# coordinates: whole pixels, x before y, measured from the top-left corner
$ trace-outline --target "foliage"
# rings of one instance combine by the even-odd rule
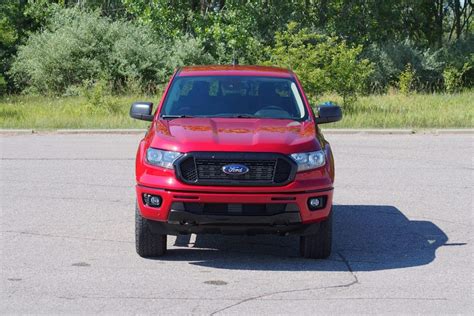
[[[202,39],[205,47],[215,59],[217,63],[224,64],[230,64],[234,59],[238,59],[240,63],[254,64],[260,59],[263,48],[261,42],[255,39],[252,33],[252,26],[249,20],[240,15],[238,11],[227,11],[225,12],[212,12],[208,14],[202,25],[198,25],[195,29],[197,36]]]
[[[457,69],[462,73],[461,84],[465,87],[470,87],[474,86],[474,35],[461,40],[459,40],[451,44],[446,46],[439,50],[439,58],[443,63],[446,68],[453,68]]]
[[[83,90],[83,94],[88,102],[87,105],[87,111],[93,114],[101,112],[111,113],[115,113],[119,112],[118,105],[112,101],[111,96],[111,90],[106,80],[102,79],[95,82],[87,81],[85,82]]]
[[[453,66],[460,70],[466,62],[472,67],[474,59],[474,37],[468,39],[459,41],[439,49],[419,49],[412,41],[406,40],[398,43],[394,42],[389,42],[382,44],[372,44],[367,47],[363,53],[363,56],[374,62],[374,71],[369,80],[369,92],[386,92],[390,86],[397,86],[398,80],[401,74],[405,69],[406,65],[410,64],[417,76],[417,80],[413,84],[412,88],[417,90],[428,91],[434,91],[441,90],[443,81],[443,72],[446,67]],[[470,67],[463,75],[465,78],[463,81],[466,86],[473,86],[469,84],[472,75]]]
[[[445,68],[443,72],[444,84],[446,91],[446,92],[451,93],[459,92],[461,90],[463,81],[463,75],[473,67],[467,63],[465,63],[462,68],[463,69],[457,69],[457,68],[453,66],[449,66]]]
[[[316,47],[325,43],[344,59],[337,60],[342,67],[314,67],[318,62],[305,61],[311,66],[307,72],[301,62],[298,73],[314,86],[309,91],[326,91],[329,84],[333,85],[330,90],[342,93],[348,103],[355,92],[383,93],[398,85],[399,78],[409,62],[416,73],[413,89],[430,92],[442,91],[454,70],[461,71],[467,62],[468,66],[457,83],[462,89],[474,86],[474,8],[471,0],[388,0],[384,1],[324,0],[289,0],[285,1],[235,0],[10,0],[0,2],[0,74],[6,82],[8,93],[24,92],[78,94],[85,80],[96,82],[104,79],[112,88],[112,92],[153,91],[158,83],[167,79],[174,67],[185,64],[208,63],[228,64],[235,56],[243,65],[282,59],[271,54],[279,50],[276,35],[288,33],[288,24],[297,22],[305,34],[294,32],[291,36],[311,36],[310,43]],[[353,66],[349,61],[355,59],[360,63],[367,58],[374,67],[368,80],[349,75]],[[322,80],[321,84],[310,79],[318,74],[318,69],[331,78],[337,75],[341,80]],[[306,45],[306,38],[290,40]]]
[[[250,10],[251,3],[244,7],[237,1],[227,1],[224,6],[216,1],[211,2],[201,1],[198,5],[197,1],[175,1],[173,6],[169,6],[169,1],[163,0],[123,0],[127,8],[143,24],[152,27],[163,38],[173,38],[180,37],[186,34],[191,34],[201,40],[205,49],[217,63],[230,63],[234,57],[245,63],[255,63],[258,59],[259,55],[262,50],[261,43],[255,36],[258,32],[255,10]]]
[[[205,50],[204,45],[200,39],[188,35],[184,35],[170,43],[167,47],[162,48],[168,55],[165,59],[165,64],[167,71],[163,81],[167,81],[169,76],[173,70],[180,66],[187,65],[210,64],[214,63],[214,58]]]
[[[299,28],[297,23],[291,22],[284,32],[277,32],[275,36],[275,46],[269,49],[270,60],[266,62],[295,70],[308,94],[315,96],[327,92],[335,92],[341,95],[345,104],[355,97],[357,93],[362,92],[366,81],[372,71],[372,65],[368,60],[359,58],[362,48],[361,46],[350,46],[345,41],[335,38],[310,32],[307,28]]]
[[[197,9],[197,6],[194,1],[184,0],[173,1],[172,5],[166,0],[123,0],[123,3],[128,12],[135,16],[138,21],[144,25],[148,25],[154,28],[157,33],[170,39],[182,36],[190,31],[190,22],[194,19],[193,9]]]
[[[398,85],[399,83],[399,88],[401,93],[408,95],[413,89],[413,87],[415,79],[415,72],[410,63],[409,62],[406,66],[404,71],[400,73],[399,80]]]
[[[27,36],[29,30],[34,30],[38,27],[31,19],[23,14],[26,7],[26,1],[0,1],[0,75],[6,82],[6,88],[12,92],[14,92],[13,82],[7,74],[8,70],[9,70],[18,45],[24,41]]]
[[[81,85],[85,80],[95,81],[102,79],[109,81],[115,91],[119,91],[129,79],[139,80],[142,89],[152,91],[172,73],[173,68],[184,63],[194,63],[205,62],[209,60],[203,52],[199,41],[187,36],[178,39],[174,42],[160,42],[155,40],[155,35],[150,28],[122,20],[114,21],[106,17],[101,17],[98,11],[88,12],[75,8],[61,10],[53,14],[47,29],[41,32],[31,35],[26,44],[19,47],[18,54],[12,66],[11,73],[19,87],[26,87],[30,92],[45,93],[64,93],[69,87]]]
[[[375,42],[400,41],[408,38],[424,47],[439,47],[443,44],[445,32],[447,38],[458,40],[472,30],[472,1],[456,0],[387,0],[383,1],[325,0],[292,0],[280,1],[240,0],[123,0],[126,10],[141,22],[153,25],[162,32],[174,36],[195,32],[196,27],[207,27],[213,23],[207,16],[217,13],[227,15],[236,14],[239,20],[228,19],[226,23],[238,27],[247,25],[255,38],[265,45],[272,45],[274,32],[284,30],[288,22],[295,21],[313,30],[323,30],[328,34],[336,34],[353,43],[366,44]],[[448,33],[456,27],[456,37]]]
[[[459,70],[452,66],[450,66],[445,68],[443,72],[444,84],[446,91],[446,92],[453,93],[458,91],[460,87],[462,80],[462,74]]]
[[[24,15],[28,17],[40,25],[47,25],[51,17],[58,11],[65,8],[72,8],[77,7],[83,10],[90,11],[99,11],[101,16],[107,16],[115,19],[119,19],[126,16],[126,10],[124,6],[123,0],[47,0],[20,0],[27,3],[24,10]]]
[[[0,96],[4,95],[5,93],[6,95],[7,89],[7,83],[3,76],[1,74],[0,77]]]

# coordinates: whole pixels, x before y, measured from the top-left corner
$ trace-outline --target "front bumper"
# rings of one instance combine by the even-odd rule
[[[285,235],[289,234],[304,235],[316,234],[319,228],[319,223],[302,224],[298,213],[281,214],[270,216],[232,216],[210,215],[197,215],[192,213],[179,211],[172,209],[167,222],[155,221],[148,221],[149,227],[153,233],[158,234],[177,235],[194,233],[198,234],[203,233],[209,234],[242,235],[273,234]]]
[[[228,225],[236,224],[274,226],[285,225],[294,226],[309,224],[321,221],[327,218],[331,210],[333,195],[333,191],[332,187],[316,190],[293,192],[281,191],[249,193],[235,192],[220,192],[217,187],[215,192],[185,191],[178,191],[147,186],[136,185],[137,202],[142,216],[147,219],[154,221],[171,223],[175,220],[176,224],[189,222],[195,225]],[[279,204],[284,203],[294,205],[293,209],[299,210],[298,217],[288,214],[282,214],[267,216],[244,216],[235,215],[223,217],[219,216],[188,214],[184,212],[172,209],[174,204],[179,203],[202,203],[269,204]],[[161,196],[163,202],[159,208],[151,207],[144,204],[142,197],[144,193]],[[324,208],[318,210],[312,211],[308,208],[308,198],[326,196],[326,203]]]

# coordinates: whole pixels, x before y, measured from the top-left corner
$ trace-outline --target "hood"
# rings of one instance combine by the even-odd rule
[[[156,148],[181,152],[204,151],[231,151],[254,152],[274,152],[286,154],[318,150],[320,146],[316,139],[316,129],[314,123],[310,121],[301,122],[290,120],[274,119],[220,118],[181,118],[170,120],[158,120],[155,124],[150,146]]]

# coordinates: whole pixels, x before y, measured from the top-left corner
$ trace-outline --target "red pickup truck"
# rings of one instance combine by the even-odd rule
[[[342,117],[341,108],[331,103],[320,105],[315,116],[296,74],[286,69],[258,66],[193,66],[178,69],[172,77],[154,114],[151,102],[135,102],[130,109],[131,117],[152,122],[146,135],[140,142],[136,158],[136,212],[135,216],[136,252],[143,257],[158,257],[166,252],[168,235],[212,233],[225,234],[296,234],[300,236],[300,251],[302,256],[309,258],[325,258],[330,255],[332,239],[332,208],[334,173],[333,155],[330,146],[318,128],[319,124],[339,121]]]

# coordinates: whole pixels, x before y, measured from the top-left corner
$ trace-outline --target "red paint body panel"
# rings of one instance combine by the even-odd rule
[[[154,123],[155,128],[150,131],[155,134],[151,137],[149,145],[155,148],[182,152],[201,151],[274,152],[287,154],[319,150],[320,146],[315,137],[316,130],[314,123],[310,121],[300,122],[291,120],[271,119],[249,119],[227,118],[185,118],[170,120],[159,120]]]
[[[313,113],[299,81],[291,71],[273,67],[251,66],[194,66],[183,68],[175,73],[168,84],[156,111],[155,118],[145,138],[140,142],[136,159],[136,189],[138,205],[143,217],[154,221],[167,221],[172,202],[231,203],[282,203],[271,198],[278,197],[295,198],[290,202],[298,205],[303,224],[325,220],[329,214],[332,205],[334,174],[334,165],[331,148],[315,126]],[[301,92],[304,104],[309,114],[308,119],[301,122],[283,119],[197,118],[162,120],[158,116],[171,84],[175,76],[221,76],[261,76],[293,78]],[[145,152],[149,147],[185,153],[197,151],[220,152],[260,152],[279,153],[287,155],[294,153],[314,151],[322,149],[326,152],[326,165],[318,169],[298,173],[292,182],[284,186],[254,186],[250,187],[234,186],[202,186],[185,184],[176,178],[175,171],[150,165],[145,162]],[[141,197],[143,193],[158,194],[164,199],[161,208],[152,208],[144,205]],[[328,198],[326,208],[316,211],[309,211],[307,204],[308,198],[326,195]]]
[[[284,69],[275,67],[261,66],[242,66],[220,65],[213,65],[209,66],[195,66],[185,67],[180,70],[178,76],[260,76],[267,77],[290,78],[294,76],[293,72],[289,70]]]
[[[300,215],[303,223],[305,224],[319,221],[326,218],[329,214],[332,204],[333,189],[321,192],[305,193],[292,194],[282,191],[278,193],[261,193],[257,194],[251,193],[235,193],[221,194],[215,193],[189,192],[161,190],[137,185],[136,190],[138,196],[144,193],[159,195],[163,198],[163,205],[159,208],[154,208],[146,206],[141,199],[138,199],[139,206],[142,216],[148,219],[158,221],[167,221],[172,202],[188,202],[211,203],[282,203],[282,200],[272,200],[272,198],[290,198],[295,199],[287,202],[297,204],[300,210]],[[326,195],[328,198],[328,202],[325,208],[314,212],[308,210],[307,205],[307,199],[311,197],[316,197]]]

